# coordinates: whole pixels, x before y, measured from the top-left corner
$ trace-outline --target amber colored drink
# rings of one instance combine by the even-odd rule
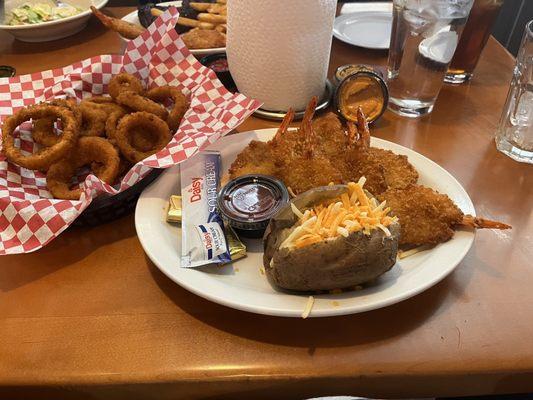
[[[470,79],[491,33],[492,27],[498,15],[504,0],[475,0],[467,22],[444,80],[448,83],[462,83]]]

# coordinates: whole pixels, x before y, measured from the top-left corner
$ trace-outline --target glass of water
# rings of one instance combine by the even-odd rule
[[[498,149],[512,158],[521,162],[533,163],[533,20],[527,24],[519,51],[510,88],[496,134],[496,144]]]
[[[387,78],[390,96],[389,109],[401,115],[409,117],[419,117],[431,112],[442,85],[449,64],[453,56],[474,0],[393,0],[393,23],[389,53]]]

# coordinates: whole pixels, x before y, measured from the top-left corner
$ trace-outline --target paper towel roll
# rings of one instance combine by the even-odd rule
[[[311,97],[315,95],[320,97],[324,92],[331,48],[332,30],[337,0],[229,0],[228,7],[227,55],[230,70],[240,92],[248,96],[264,102],[263,109],[275,111],[285,111],[292,107],[297,110],[303,110]]]

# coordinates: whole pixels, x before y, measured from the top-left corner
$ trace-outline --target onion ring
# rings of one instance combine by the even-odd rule
[[[31,134],[33,140],[37,143],[46,147],[54,145],[59,139],[59,135],[56,133],[54,125],[56,121],[56,117],[49,117],[38,119],[33,121],[33,126]]]
[[[103,104],[114,103],[114,102],[113,98],[108,96],[101,95],[99,96],[95,96],[84,99],[82,102],[89,102],[99,104]]]
[[[121,152],[124,157],[131,162],[136,163],[156,153],[165,147],[171,139],[172,135],[166,122],[155,115],[145,112],[137,112],[125,116],[120,120],[115,133],[115,141]],[[143,132],[144,135],[157,135],[153,141],[152,149],[145,151],[140,150],[133,147],[131,142],[132,138],[132,133],[137,127],[141,129],[137,132]]]
[[[154,149],[155,147],[154,143],[157,139],[156,135],[151,132],[139,129],[135,129],[130,132],[130,139],[132,147],[143,152],[148,152]]]
[[[155,115],[164,120],[168,117],[168,111],[157,103],[147,98],[135,93],[129,92],[122,92],[117,96],[116,100],[119,104],[124,105],[136,111],[143,112],[147,112]]]
[[[117,125],[119,121],[123,116],[127,114],[128,113],[124,110],[120,111],[117,111],[110,114],[107,119],[105,123],[105,132],[108,139],[113,142],[115,141],[115,133]]]
[[[108,184],[112,184],[118,175],[120,160],[118,152],[116,148],[104,138],[94,137],[83,137],[79,139],[76,149],[73,154],[69,157],[51,165],[46,176],[48,189],[55,198],[70,200],[79,200],[81,193],[80,187],[73,189],[70,188],[71,180],[78,169],[89,164],[93,173],[100,179]]]
[[[83,99],[79,107],[84,107],[90,109],[94,109],[102,111],[106,113],[107,117],[114,113],[118,112],[122,113],[126,113],[127,111],[124,107],[114,102],[111,98],[107,97],[99,96],[101,97]],[[105,101],[101,99],[109,99],[112,101]],[[96,101],[93,100],[96,99]]]
[[[34,170],[45,170],[51,165],[68,154],[75,146],[78,136],[78,129],[76,118],[71,110],[66,108],[45,104],[40,104],[35,106],[24,108],[6,119],[2,128],[2,140],[4,153],[9,161],[26,168]],[[31,155],[23,155],[20,149],[15,146],[14,132],[20,124],[31,119],[38,119],[52,117],[61,119],[63,127],[63,133],[60,137],[57,143],[50,147],[46,147]]]
[[[82,121],[80,135],[83,136],[104,136],[105,132],[105,126],[108,115],[105,111],[91,106],[96,104],[86,103],[80,103],[80,108],[82,116]]]
[[[161,86],[150,89],[145,96],[156,102],[163,102],[168,98],[172,99],[174,104],[166,120],[171,130],[176,131],[179,127],[181,121],[189,106],[187,98],[178,88],[170,86]]]
[[[127,73],[121,73],[114,76],[110,81],[108,87],[108,91],[110,95],[113,99],[117,98],[121,92],[125,91],[140,94],[142,94],[144,91],[143,85],[139,79],[132,75]]]
[[[33,140],[37,143],[47,147],[53,146],[59,141],[60,137],[55,130],[54,125],[56,118],[52,117],[43,118],[35,120],[33,124],[32,135]],[[66,108],[73,112],[77,123],[77,131],[80,128],[82,119],[81,111],[73,98],[68,99],[56,99],[49,102],[48,104]]]
[[[128,160],[121,156],[120,155],[119,169],[115,183],[118,183],[123,176],[132,168],[133,164]]]

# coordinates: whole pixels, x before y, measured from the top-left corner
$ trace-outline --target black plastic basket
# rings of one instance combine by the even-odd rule
[[[134,211],[138,198],[143,190],[159,176],[163,171],[163,169],[153,169],[147,176],[137,183],[124,191],[113,196],[103,196],[94,200],[72,224],[74,226],[94,226],[108,222],[124,216]]]

